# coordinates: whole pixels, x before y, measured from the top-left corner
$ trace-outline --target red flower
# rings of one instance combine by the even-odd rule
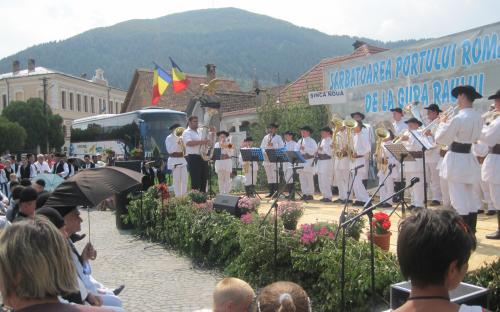
[[[391,222],[387,220],[388,221],[384,221],[382,224],[382,228],[385,230],[389,230],[391,226]]]

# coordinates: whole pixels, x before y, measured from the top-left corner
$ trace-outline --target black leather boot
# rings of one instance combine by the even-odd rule
[[[269,188],[269,194],[264,197],[268,198],[271,198],[273,196],[274,192],[274,183],[270,183],[268,184]]]
[[[497,231],[487,235],[486,236],[487,239],[493,239],[497,240],[500,239],[500,211],[497,211],[497,219],[498,227]]]
[[[469,213],[469,222],[472,233],[476,234],[477,217],[478,214],[476,213]]]

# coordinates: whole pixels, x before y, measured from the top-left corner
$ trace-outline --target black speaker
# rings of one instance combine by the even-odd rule
[[[141,165],[142,161],[140,160],[131,160],[129,161],[115,161],[115,165],[116,167],[120,167],[132,170],[137,172],[141,172]]]
[[[487,300],[488,294],[488,289],[462,282],[456,289],[449,292],[451,302],[458,304],[477,305],[487,308],[488,304]],[[411,281],[406,281],[391,285],[390,298],[390,306],[392,310],[394,310],[403,305],[407,300],[410,294],[411,286]]]
[[[229,195],[225,195],[219,194],[214,200],[213,205],[214,209],[218,212],[225,211],[237,217],[241,217],[241,211],[238,207],[238,202],[240,198],[239,196]]]

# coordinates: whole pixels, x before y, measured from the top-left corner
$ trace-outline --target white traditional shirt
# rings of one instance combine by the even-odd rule
[[[199,132],[199,127],[196,131],[188,127],[183,133],[182,137],[184,144],[186,144],[186,154],[191,154],[200,155],[200,149],[201,145],[189,146],[187,144],[189,142],[202,140],[201,136]]]
[[[295,140],[291,140],[289,141],[285,141],[284,146],[287,152],[288,151],[295,151],[295,149],[297,142],[293,141]],[[289,162],[288,162],[284,164],[286,168],[291,168],[292,164]]]
[[[437,146],[430,149],[425,152],[426,162],[427,163],[432,165],[430,166],[435,166],[439,161],[441,157],[440,156],[440,150],[439,146]],[[431,135],[426,137],[429,142],[429,143],[434,144],[435,142],[435,133],[437,129],[435,127],[433,132],[431,128]]]
[[[402,119],[398,121],[394,121],[392,124],[395,132],[394,135],[397,136],[401,134],[404,130],[408,129],[408,127],[406,123],[405,123],[403,119]]]
[[[234,149],[225,148],[221,148],[221,156],[230,157],[226,159],[216,160],[215,163],[215,168],[216,172],[223,171],[232,171],[232,161],[231,157],[233,154]],[[220,148],[221,144],[220,142],[216,142],[214,146],[214,148]]]
[[[346,156],[339,158],[336,154],[335,156],[334,165],[336,170],[349,170],[350,166],[350,162],[348,156]],[[337,133],[336,138],[336,142],[339,151],[346,147],[347,139],[347,134],[346,129],[342,131]]]
[[[303,155],[307,154],[311,156],[314,156],[317,150],[317,145],[315,141],[315,140],[310,137],[305,137],[307,138],[303,138],[299,139],[295,147],[295,151],[298,151]],[[304,168],[302,171],[313,171],[313,167],[312,166],[314,158],[306,159],[306,163],[302,164]],[[303,145],[304,149],[302,151],[301,148]]]
[[[179,138],[172,134],[171,134],[166,138],[165,142],[166,150],[169,155],[173,153],[180,152],[182,152],[182,146],[180,145]],[[179,166],[186,165],[187,163],[185,157],[173,157],[169,156],[167,162],[167,169],[172,170]]]
[[[364,154],[370,153],[371,147],[370,145],[368,136],[364,135],[361,132],[357,134],[353,134],[353,151],[359,156],[366,155]],[[360,165],[365,165],[365,161],[364,157],[358,157],[360,158],[355,158],[351,163],[351,169]],[[368,169],[364,167],[362,167],[358,173],[358,174],[362,174],[362,171],[364,171]]]
[[[500,155],[496,154],[489,153],[483,163],[481,172],[482,180],[492,184],[500,184]],[[481,140],[490,147],[500,144],[500,117],[497,117],[490,125],[483,127],[481,135]],[[495,187],[500,187],[498,185]]]
[[[332,142],[332,138],[330,137],[326,137],[328,138],[323,138],[320,142],[318,149],[318,154],[327,155],[331,157],[332,158],[322,160],[318,157],[317,168],[318,173],[323,173],[323,171],[327,172],[327,171],[331,173],[332,168],[333,170],[333,166],[332,147],[331,149]]]
[[[284,144],[281,136],[276,134],[271,138],[272,147],[269,147],[268,144],[271,137],[271,134],[267,134],[262,140],[260,147],[263,151],[264,154],[266,149],[276,149],[283,148]],[[269,161],[264,160],[263,164],[264,166],[268,166],[272,164],[273,163],[267,162]],[[266,158],[267,157],[263,158],[266,159]]]
[[[420,158],[415,158],[415,161],[405,161],[404,164],[404,168],[405,172],[414,172],[412,173],[419,172],[423,172],[423,158],[419,157]],[[422,146],[415,137],[411,134],[410,133],[408,141],[403,141],[403,144],[408,151],[413,152],[421,152],[422,150]]]
[[[44,162],[40,163],[37,161],[36,162],[32,164],[32,173],[34,172],[34,176],[45,173],[50,173],[50,168],[47,162],[43,161]]]
[[[459,111],[457,115],[452,118],[449,123],[441,123],[436,132],[436,143],[450,146],[454,142],[468,144],[475,143],[480,137],[483,123],[481,115],[472,108],[464,108]],[[445,156],[442,163],[440,175],[452,182],[471,184],[480,183],[480,168],[477,158],[471,153],[457,153],[450,150]]]

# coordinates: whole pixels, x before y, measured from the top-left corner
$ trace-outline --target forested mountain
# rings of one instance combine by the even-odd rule
[[[97,67],[103,68],[111,85],[127,89],[135,67],[151,68],[154,61],[170,70],[169,55],[186,72],[203,74],[205,70],[204,65],[210,62],[216,64],[218,74],[234,78],[242,85],[248,87],[255,71],[262,84],[278,84],[278,72],[281,82],[293,80],[323,58],[351,53],[352,45],[356,38],[378,46],[395,47],[411,43],[413,41],[402,41],[385,43],[368,39],[345,36],[331,36],[315,30],[296,26],[288,22],[234,8],[224,8],[192,11],[169,15],[154,19],[131,20],[108,27],[96,28],[62,41],[44,43],[32,47],[0,60],[0,72],[11,71],[12,60],[19,60],[25,69],[28,58],[35,58],[37,66],[43,66],[76,75],[84,73],[91,77]]]

